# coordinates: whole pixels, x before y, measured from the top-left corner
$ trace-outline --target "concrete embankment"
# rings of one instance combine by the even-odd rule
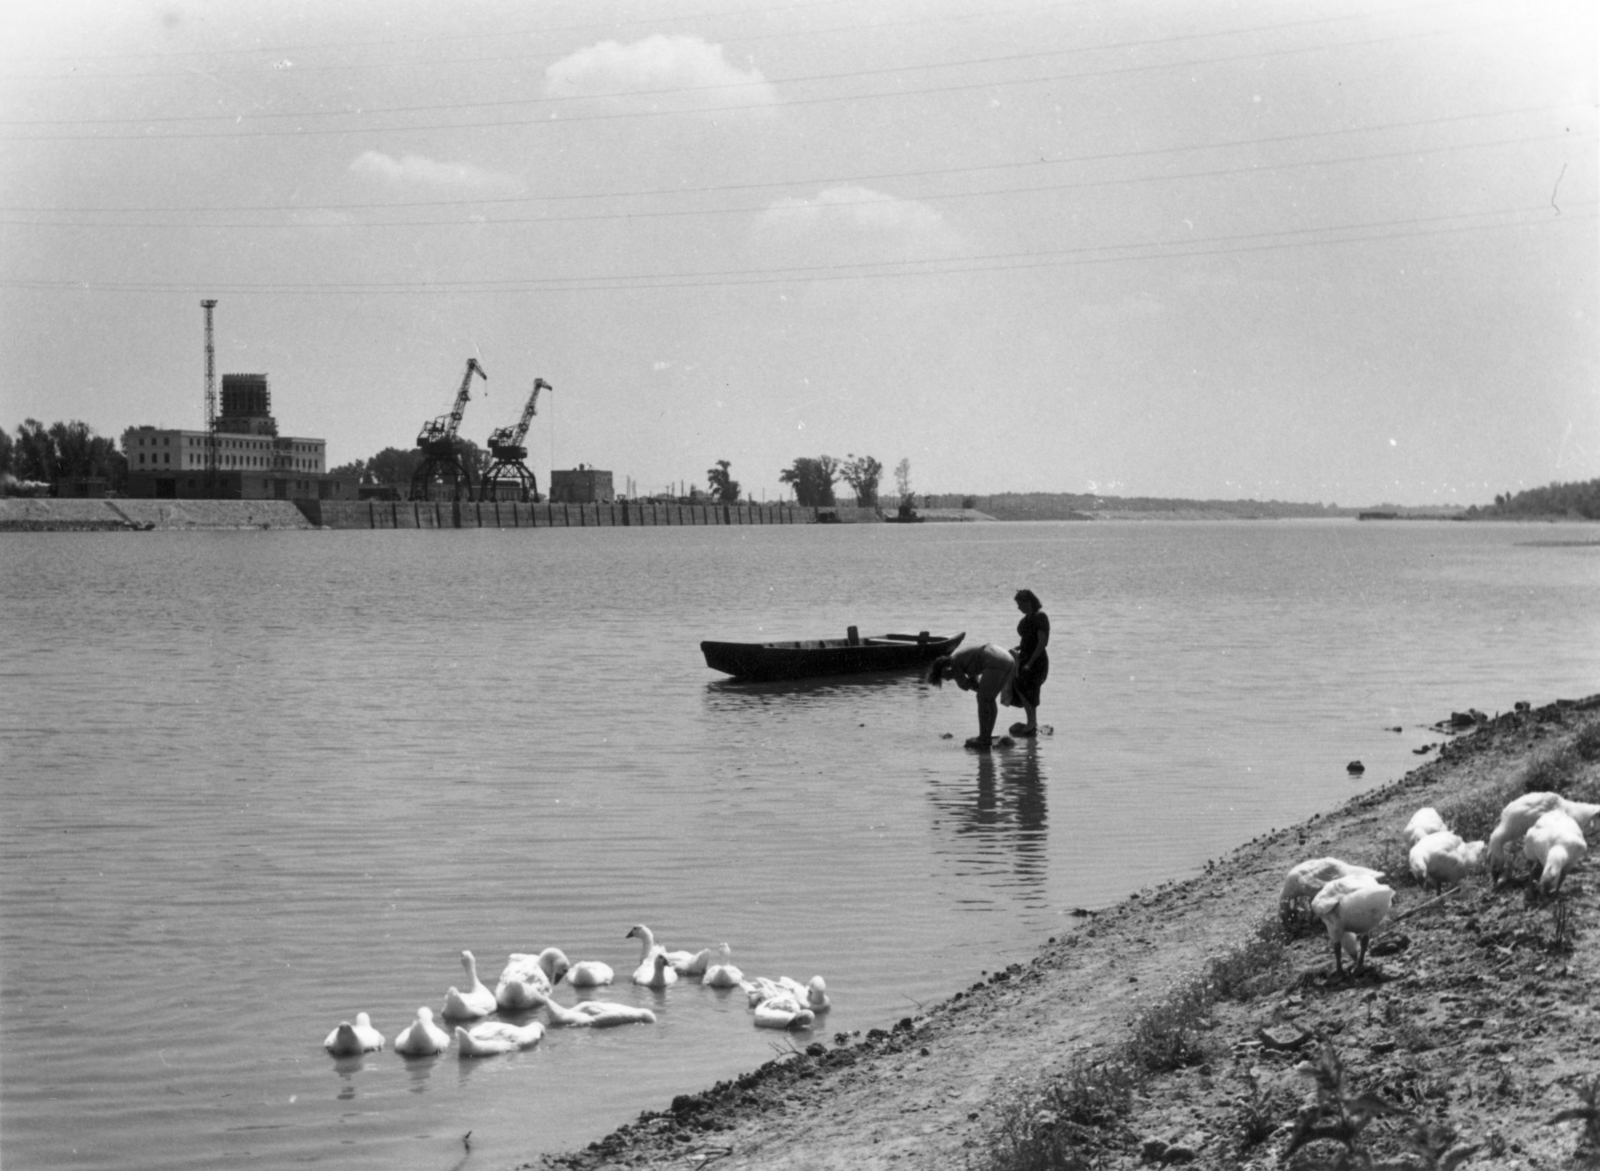
[[[804,524],[814,521],[816,509],[776,504],[664,504],[645,502],[584,504],[541,503],[365,500],[361,501],[300,501],[300,507],[312,525],[330,529],[455,528],[526,528]]]
[[[152,499],[66,499],[9,497],[0,499],[0,532],[33,531],[118,531],[225,529],[309,529],[314,527],[293,501],[156,500]]]
[[[0,498],[0,531],[117,531],[221,529],[391,529],[528,528],[801,524],[815,523],[818,510],[785,504],[666,504],[643,502],[588,504],[519,504],[510,502],[328,501],[260,501],[12,498]],[[861,509],[840,520],[855,521]]]

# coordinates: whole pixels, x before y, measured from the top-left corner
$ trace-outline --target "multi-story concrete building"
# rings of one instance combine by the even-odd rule
[[[358,492],[354,477],[336,478],[326,475],[326,443],[324,439],[279,436],[271,408],[266,374],[224,374],[222,380],[222,409],[216,421],[217,484],[213,491],[207,483],[207,433],[202,430],[164,429],[148,426],[130,427],[121,438],[129,466],[130,497],[254,499],[355,499]]]

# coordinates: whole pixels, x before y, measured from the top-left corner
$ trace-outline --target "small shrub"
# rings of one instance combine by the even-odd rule
[[[1212,961],[1208,968],[1207,979],[1210,995],[1217,999],[1243,1002],[1281,987],[1286,977],[1285,949],[1292,936],[1281,921],[1268,919],[1259,924],[1256,933],[1244,944],[1225,955]]]
[[[1090,1156],[1107,1132],[1114,1130],[1130,1108],[1132,1093],[1140,1081],[1136,1072],[1117,1060],[1073,1063],[1066,1071],[1037,1090],[1000,1106],[995,1112],[996,1122],[989,1135],[986,1165],[996,1171],[1088,1171]]]
[[[1600,759],[1600,721],[1595,721],[1584,726],[1576,735],[1571,742],[1572,749],[1583,761],[1590,762]]]
[[[1533,755],[1522,774],[1522,788],[1524,792],[1551,792],[1564,793],[1583,770],[1584,759],[1572,744],[1568,743]]]
[[[1202,1063],[1207,1055],[1201,1036],[1205,1012],[1209,1002],[1206,983],[1197,981],[1183,987],[1170,999],[1152,1007],[1136,1023],[1129,1044],[1130,1056],[1139,1067],[1151,1073],[1162,1073]]]
[[[1376,1117],[1404,1113],[1399,1108],[1372,1094],[1356,1094],[1347,1083],[1345,1066],[1331,1043],[1325,1041],[1317,1059],[1308,1071],[1317,1083],[1318,1103],[1300,1110],[1287,1152],[1291,1154],[1307,1144],[1322,1141],[1337,1143],[1344,1151],[1328,1166],[1337,1167],[1360,1166],[1355,1160],[1370,1162],[1361,1148],[1362,1134]]]

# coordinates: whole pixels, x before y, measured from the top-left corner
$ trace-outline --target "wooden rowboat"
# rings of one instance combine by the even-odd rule
[[[701,646],[708,667],[745,680],[776,680],[871,672],[903,671],[919,668],[942,655],[948,655],[961,643],[965,632],[951,637],[931,635],[925,631],[915,634],[890,633],[862,638],[852,626],[846,638],[752,643],[702,641]]]

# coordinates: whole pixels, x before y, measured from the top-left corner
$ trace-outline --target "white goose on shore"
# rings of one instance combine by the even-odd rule
[[[351,1056],[372,1051],[380,1050],[384,1047],[385,1039],[373,1025],[369,1013],[361,1012],[356,1015],[354,1023],[343,1021],[325,1038],[324,1047],[333,1056]]]
[[[1414,846],[1423,838],[1431,834],[1447,830],[1448,827],[1442,817],[1433,806],[1420,808],[1408,822],[1403,833],[1408,846]]]
[[[1303,907],[1308,907],[1311,900],[1328,882],[1345,877],[1365,877],[1376,881],[1386,877],[1382,871],[1349,863],[1334,857],[1322,857],[1304,861],[1289,868],[1280,892],[1280,906],[1284,914],[1292,913]]]
[[[482,983],[477,974],[475,957],[469,949],[461,952],[461,962],[467,977],[467,987],[464,992],[453,985],[448,989],[442,1012],[444,1018],[450,1020],[473,1019],[486,1016],[495,1011],[497,1004],[495,993]]]
[[[1545,812],[1528,830],[1523,843],[1523,854],[1540,869],[1539,891],[1547,895],[1557,893],[1567,873],[1584,859],[1587,851],[1586,838],[1576,819],[1561,808]]]
[[[1370,934],[1388,916],[1394,893],[1391,888],[1368,876],[1356,875],[1332,879],[1311,900],[1311,910],[1327,927],[1338,973],[1343,973],[1342,957],[1347,951],[1354,960],[1354,971],[1359,971],[1364,964]]]
[[[1431,884],[1440,891],[1446,885],[1458,885],[1469,874],[1477,872],[1482,867],[1487,846],[1483,841],[1465,842],[1456,834],[1448,830],[1441,830],[1424,835],[1411,848],[1408,858],[1409,867],[1414,877],[1425,886]]]
[[[1505,870],[1508,864],[1506,853],[1516,839],[1523,837],[1540,817],[1553,810],[1561,810],[1576,822],[1580,830],[1586,832],[1600,812],[1600,805],[1568,800],[1555,792],[1542,791],[1524,794],[1504,807],[1498,824],[1488,840],[1489,869],[1498,878]]]

